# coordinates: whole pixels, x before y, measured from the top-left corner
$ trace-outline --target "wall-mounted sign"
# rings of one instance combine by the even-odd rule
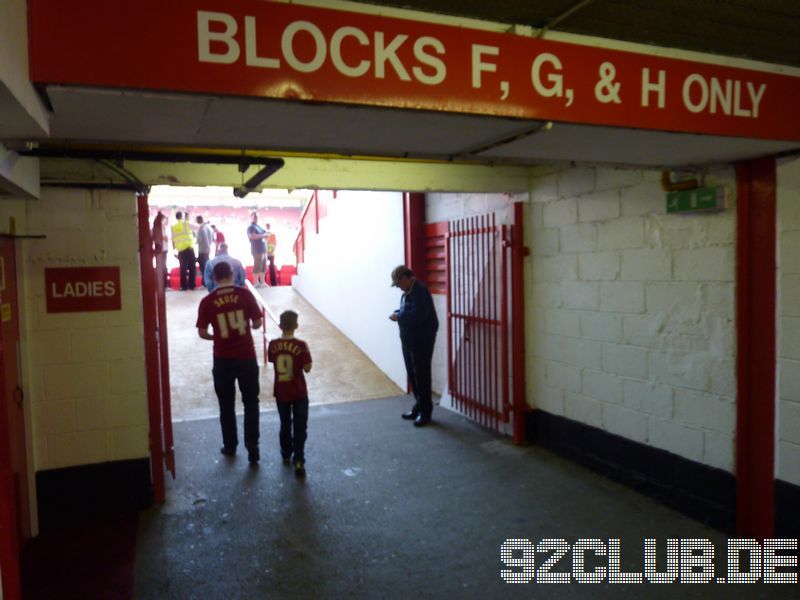
[[[69,268],[45,268],[46,305],[47,313],[104,311],[121,310],[120,267],[71,267]]]
[[[723,209],[725,206],[725,199],[726,189],[723,185],[714,187],[707,187],[670,192],[667,195],[667,213],[685,213],[710,211]]]
[[[35,83],[274,98],[295,101],[326,102],[504,116],[518,118],[780,140],[800,140],[800,119],[796,119],[800,78],[786,74],[557,41],[514,34],[289,3],[258,0],[144,0],[121,2],[102,0],[29,0],[31,80]],[[158,44],[130,43],[136,40],[159,40]]]

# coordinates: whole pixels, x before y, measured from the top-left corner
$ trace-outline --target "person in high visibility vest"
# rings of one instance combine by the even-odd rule
[[[182,211],[176,211],[176,223],[171,226],[173,248],[177,251],[177,257],[179,261],[180,277],[180,290],[194,290],[196,285],[196,258],[194,250],[194,234],[190,224],[184,219],[184,215]]]
[[[270,231],[271,226],[268,222],[265,226],[267,235],[266,240],[267,260],[269,264],[269,268],[270,286],[276,286],[275,250],[276,250],[277,239],[275,234]]]

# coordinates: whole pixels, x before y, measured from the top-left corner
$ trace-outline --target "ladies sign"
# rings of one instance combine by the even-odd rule
[[[121,310],[120,275],[120,267],[72,267],[68,268],[45,268],[46,308],[48,313],[104,311]]]

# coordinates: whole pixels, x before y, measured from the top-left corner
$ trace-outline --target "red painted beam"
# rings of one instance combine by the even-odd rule
[[[427,284],[425,222],[426,218],[425,207],[425,195],[421,193],[404,193],[404,223],[405,245],[405,263],[414,273],[418,277]]]
[[[776,165],[773,157],[737,163],[737,280],[736,284],[737,318],[737,413],[736,436],[737,519],[737,536],[763,539],[773,535],[774,524],[776,345]]]
[[[21,598],[21,589],[18,552],[17,502],[11,456],[10,437],[10,426],[8,418],[8,410],[4,384],[0,381],[0,571],[2,571],[2,588],[0,596],[15,600]],[[0,328],[0,373],[5,373],[2,330]]]
[[[512,233],[511,284],[512,308],[511,321],[512,325],[513,385],[513,432],[512,439],[515,444],[523,444],[526,437],[525,426],[527,410],[526,399],[525,356],[525,316],[524,293],[524,258],[527,254],[527,250],[524,244],[524,222],[523,203],[517,201],[514,205],[514,221]]]

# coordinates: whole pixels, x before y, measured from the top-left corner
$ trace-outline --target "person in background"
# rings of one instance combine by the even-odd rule
[[[205,222],[203,217],[200,215],[196,217],[197,229],[196,234],[198,249],[198,260],[201,277],[205,272],[205,268],[210,256],[211,246],[213,242],[214,236],[213,232],[209,224]]]
[[[266,223],[266,246],[267,260],[269,264],[269,268],[270,286],[275,287],[277,284],[276,278],[275,257],[275,253],[277,241],[276,235],[270,231],[271,227],[270,223]]]
[[[237,380],[244,406],[244,439],[248,454],[248,461],[254,465],[260,460],[259,445],[259,369],[251,329],[262,327],[262,312],[254,296],[248,289],[234,285],[232,268],[228,262],[221,261],[213,267],[213,276],[217,286],[215,290],[206,295],[200,302],[196,324],[199,336],[204,339],[213,340],[213,380],[220,407],[220,420],[223,442],[220,452],[226,456],[235,456],[238,444],[238,439],[235,409],[235,387]],[[213,333],[208,332],[209,325],[213,328]]]
[[[167,263],[169,243],[169,235],[168,216],[159,210],[153,224],[152,234],[154,241],[156,236],[156,230],[159,229],[161,233],[161,242],[164,273],[164,286],[165,290],[169,290],[169,272],[167,268]]]
[[[400,265],[391,272],[392,286],[400,288],[403,293],[401,297],[400,308],[392,313],[389,318],[398,323],[405,366],[416,402],[410,411],[402,414],[402,418],[412,420],[417,427],[428,425],[431,421],[433,405],[432,400],[431,366],[436,334],[439,325],[431,293],[425,285],[414,277],[413,272],[406,265]]]
[[[307,428],[309,401],[305,375],[312,369],[312,360],[307,343],[294,337],[294,333],[298,327],[298,313],[289,310],[282,313],[279,318],[279,326],[282,332],[281,337],[270,341],[267,353],[268,359],[274,366],[274,394],[280,418],[280,430],[279,437],[281,453],[284,464],[293,464],[295,476],[302,477],[306,476],[304,447],[307,436]]]
[[[216,286],[213,275],[213,270],[215,265],[222,261],[226,262],[230,264],[233,272],[233,283],[237,286],[245,286],[246,272],[241,262],[228,254],[228,247],[226,243],[221,243],[218,248],[217,255],[206,263],[202,281],[209,292],[213,291]]]
[[[223,233],[217,229],[216,225],[210,224],[211,228],[214,234],[215,256],[219,253],[221,244],[225,243],[225,237]]]
[[[188,221],[184,220],[184,215],[182,211],[176,211],[176,222],[171,228],[173,248],[176,250],[179,263],[180,275],[180,289],[183,291],[188,290],[194,290],[196,285],[196,259],[194,249],[194,237],[192,229]]]
[[[267,236],[267,231],[258,224],[258,213],[254,210],[251,214],[251,223],[247,229],[247,234],[250,241],[253,260],[252,274],[255,281],[255,287],[258,288],[265,286],[266,260],[266,252],[267,252],[265,239]]]

